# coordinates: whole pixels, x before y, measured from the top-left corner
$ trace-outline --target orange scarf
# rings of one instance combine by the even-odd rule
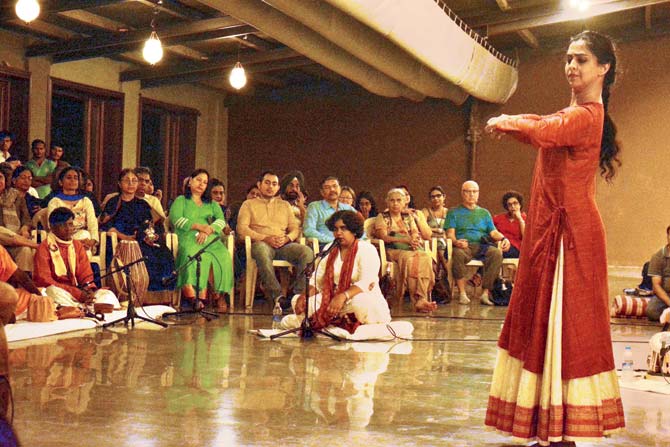
[[[336,295],[350,288],[351,284],[351,279],[358,247],[358,239],[355,239],[345,258],[340,272],[339,281],[335,290],[334,277],[334,263],[340,252],[339,247],[335,247],[328,256],[321,294],[322,298],[320,307],[311,318],[313,328],[320,329],[332,324],[343,328],[353,333],[360,324],[356,319],[354,314],[349,314],[341,316],[337,315],[330,315],[327,310],[332,299]]]

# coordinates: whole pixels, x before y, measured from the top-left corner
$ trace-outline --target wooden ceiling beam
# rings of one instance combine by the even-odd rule
[[[60,26],[49,23],[39,18],[30,23],[26,23],[17,18],[17,19],[2,23],[0,27],[7,29],[12,29],[21,33],[43,38],[45,37],[52,40],[61,40],[70,39],[77,34]]]
[[[81,54],[79,58],[94,57],[89,53],[95,53],[103,55],[126,51],[131,48],[141,45],[148,37],[150,29],[130,31],[126,33],[107,36],[75,39],[47,44],[39,44],[30,46],[26,52],[27,57],[71,54],[72,58],[76,58]],[[230,17],[207,19],[186,24],[180,24],[158,29],[158,35],[165,44],[178,44],[207,36],[211,33],[217,33],[217,35],[237,35],[242,31],[249,32],[250,26]]]
[[[198,64],[192,63],[174,64],[170,66],[144,68],[125,71],[120,74],[120,81],[123,82],[139,80],[143,81],[160,78],[176,78],[203,72],[221,70],[233,66],[238,60],[237,55],[233,54]],[[239,60],[242,64],[253,64],[300,57],[300,54],[288,47],[278,49],[259,53],[240,55]]]
[[[183,19],[196,20],[203,20],[201,19],[211,18],[199,10],[194,9],[175,0],[162,0],[159,5],[158,0],[132,0],[138,3],[154,8],[159,12],[169,14],[169,15]]]
[[[552,8],[550,11],[545,7],[529,10],[515,14],[500,13],[494,16],[467,23],[474,28],[486,28],[488,37],[515,32],[525,29],[530,29],[542,26],[581,20],[592,17],[670,2],[670,0],[622,0],[592,5],[586,13],[574,10]]]
[[[174,75],[157,78],[145,79],[141,81],[141,88],[149,88],[167,85],[171,85],[198,82],[230,76],[228,68],[232,68],[237,61],[237,58],[230,58],[231,62],[216,68],[212,68],[206,71],[194,71],[186,74]],[[289,60],[271,60],[254,64],[242,62],[246,72],[249,74],[262,73],[300,67],[313,64],[313,61],[305,57],[297,57]]]
[[[266,41],[253,34],[251,34],[241,37],[234,37],[230,39],[234,41],[247,48],[253,49],[257,51],[269,51],[275,48],[273,45]]]
[[[88,9],[103,6],[118,4],[126,2],[128,0],[49,0],[49,1],[40,1],[41,11],[41,15],[75,10]],[[0,10],[0,22],[10,21],[17,18],[14,8],[16,1],[6,2],[7,3],[12,3],[2,7]]]

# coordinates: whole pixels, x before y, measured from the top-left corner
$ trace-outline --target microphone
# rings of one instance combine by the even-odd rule
[[[324,257],[331,252],[334,248],[339,247],[339,240],[335,239],[331,245],[323,250],[316,254],[315,259],[318,258],[322,258]]]

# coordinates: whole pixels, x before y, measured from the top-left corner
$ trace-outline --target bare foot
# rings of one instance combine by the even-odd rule
[[[430,302],[425,299],[419,299],[415,304],[415,309],[417,312],[428,313],[436,310],[437,308],[437,303],[434,302]]]

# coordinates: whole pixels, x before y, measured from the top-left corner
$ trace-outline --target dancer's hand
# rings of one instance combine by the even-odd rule
[[[501,122],[509,118],[508,115],[503,114],[496,117],[493,117],[488,120],[485,128],[485,132],[489,134],[494,138],[499,139],[505,134],[497,129],[497,125]]]

